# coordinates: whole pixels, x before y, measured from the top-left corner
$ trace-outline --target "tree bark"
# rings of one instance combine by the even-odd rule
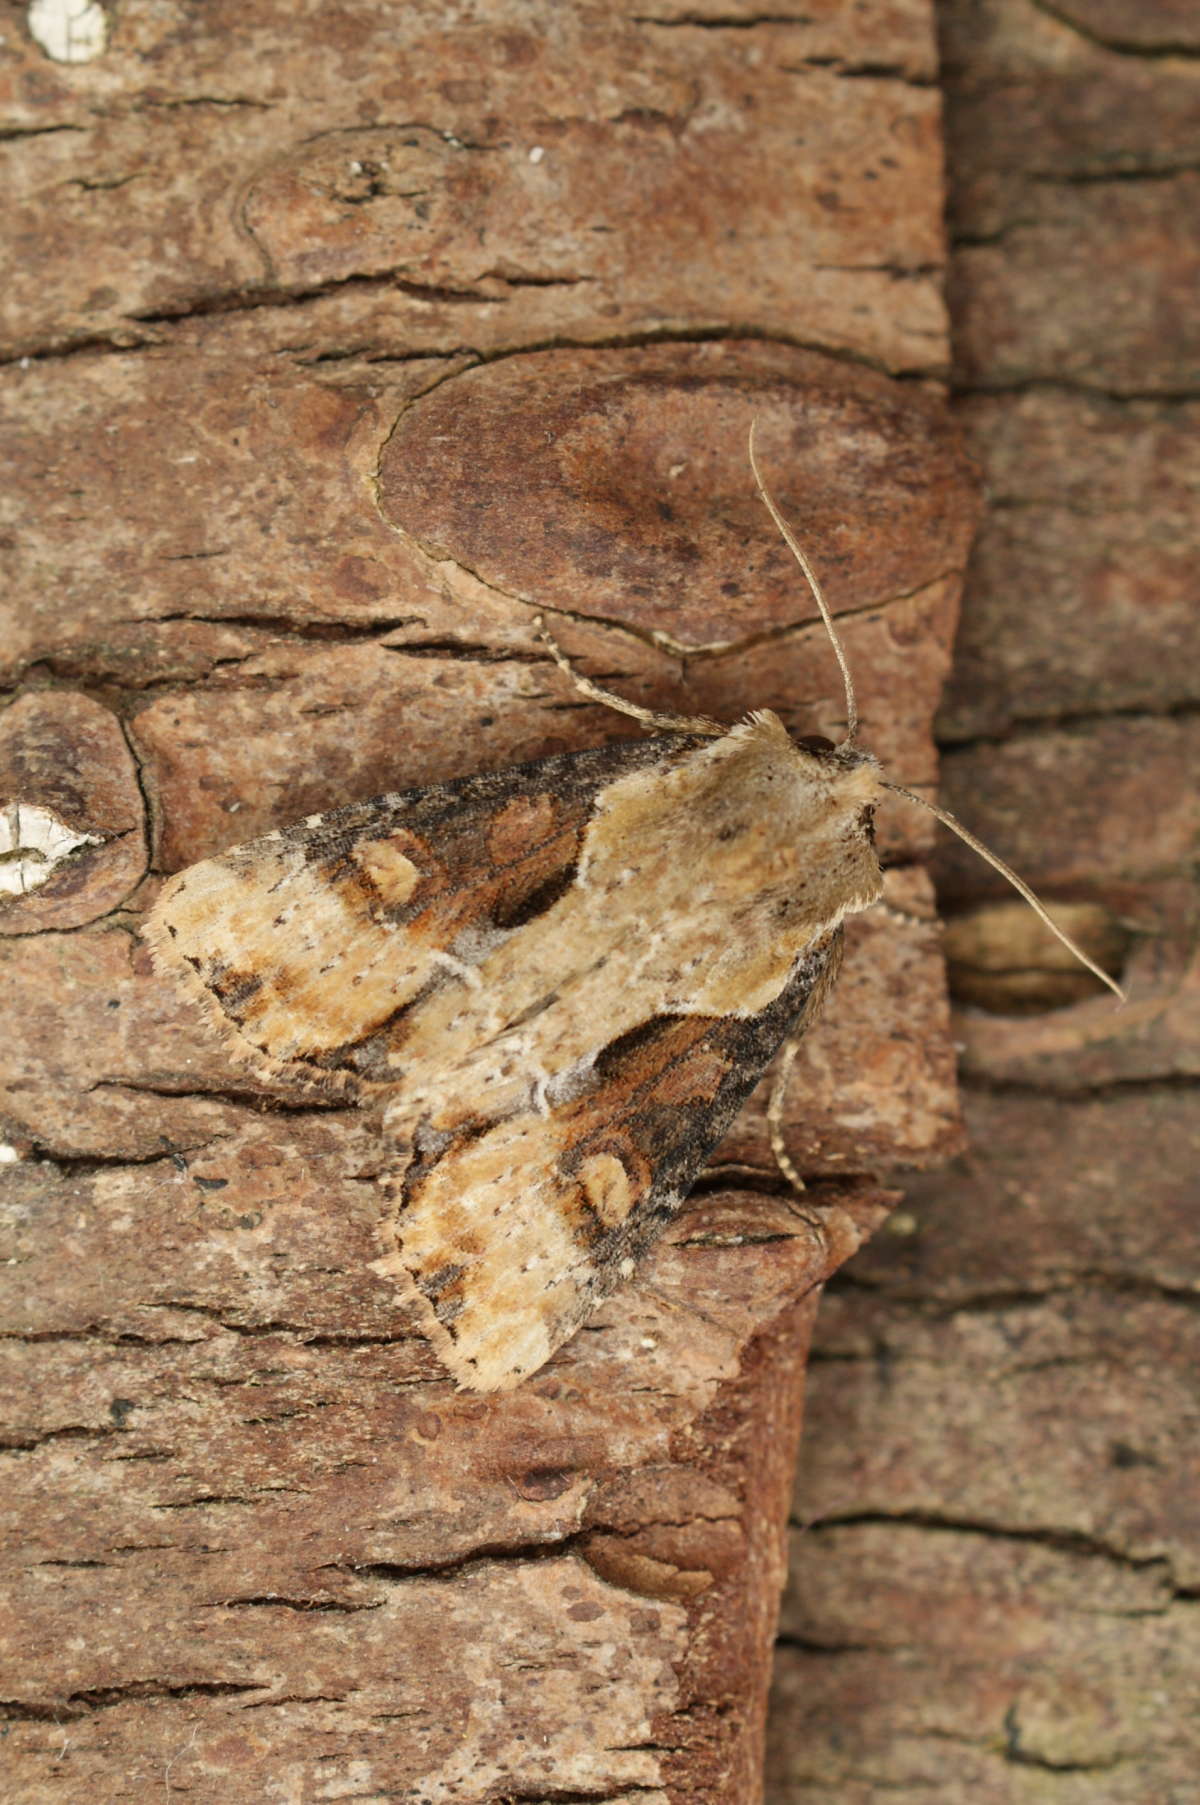
[[[93,8],[67,34],[38,6],[3,46],[11,250],[3,323],[12,570],[2,648],[11,703],[0,725],[0,781],[18,848],[39,832],[5,899],[4,1180],[12,1239],[5,1282],[7,1616],[1,1632],[10,1799],[299,1799],[751,1801],[759,1797],[763,1713],[807,1340],[820,1285],[884,1215],[889,1171],[939,1160],[960,1143],[948,1017],[928,879],[929,821],[898,803],[879,825],[891,909],[853,923],[839,995],[795,1070],[787,1129],[821,1232],[772,1191],[761,1096],[720,1155],[726,1167],[639,1275],[541,1375],[500,1399],[456,1394],[391,1287],[374,1271],[384,1150],[366,1115],[268,1094],[227,1058],[149,964],[137,927],[165,872],[318,809],[629,732],[565,685],[532,625],[544,607],[580,664],[637,701],[728,718],[769,705],[796,731],[839,734],[845,702],[815,611],[753,492],[745,454],[748,427],[842,617],[868,742],[905,786],[933,784],[932,730],[975,513],[975,478],[943,405],[939,107],[925,0],[775,18],[741,5],[635,11],[490,0],[459,21],[440,6]]]
[[[1196,604],[1197,386],[1196,13],[1172,4],[944,0],[941,11],[950,170],[956,409],[985,473],[990,502],[970,566],[956,661],[939,723],[947,804],[1079,924],[1089,943],[1123,970],[1129,1004],[1065,989],[1062,964],[1005,900],[996,876],[950,841],[935,865],[959,1004],[955,1016],[971,1152],[945,1171],[922,1179],[820,1314],[775,1700],[768,1795],[773,1805],[813,1800],[1032,1805],[1049,1797],[1123,1805],[1191,1798],[1199,1760],[1195,1596],[1200,1549],[1196,1389],[1197,1052],[1195,859],[1200,745],[1195,717],[1200,625]]]

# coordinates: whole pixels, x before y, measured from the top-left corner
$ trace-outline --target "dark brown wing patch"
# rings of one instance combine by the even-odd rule
[[[180,978],[248,1062],[267,1076],[338,1074],[370,1082],[378,1070],[382,1035],[403,1011],[456,965],[471,965],[481,949],[549,904],[569,883],[597,793],[621,774],[673,761],[692,743],[676,735],[568,754],[428,788],[382,796],[268,835],[187,869],[168,882],[144,930],[159,963]]]

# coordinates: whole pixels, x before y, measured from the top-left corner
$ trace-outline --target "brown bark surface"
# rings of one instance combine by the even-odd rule
[[[1126,1008],[1086,993],[991,871],[950,841],[935,865],[947,932],[970,1153],[910,1187],[906,1202],[821,1307],[768,1760],[771,1805],[975,1802],[979,1805],[1183,1805],[1196,1797],[1200,1715],[1197,1243],[1200,1159],[1195,863],[1198,829],[1197,405],[1195,135],[1200,99],[1195,8],[1158,4],[946,0],[941,8],[953,240],[951,268],[959,416],[985,472],[989,504],[970,566],[956,660],[939,723],[947,804],[1069,915],[1086,943],[1124,972]]]
[[[975,482],[935,387],[948,353],[941,291],[940,122],[925,0],[763,17],[747,6],[564,7],[492,0],[459,18],[443,5],[153,7],[133,0],[55,36],[39,6],[0,45],[8,249],[3,300],[6,577],[0,779],[23,818],[98,836],[66,859],[30,859],[4,913],[5,1340],[5,1798],[23,1801],[327,1799],[749,1801],[759,1797],[762,1721],[807,1338],[819,1285],[879,1221],[889,1197],[868,1174],[940,1159],[960,1138],[940,955],[931,917],[927,819],[898,804],[880,824],[892,911],[854,923],[838,1000],[795,1070],[788,1129],[822,1232],[778,1198],[727,1187],[697,1201],[644,1272],[537,1378],[503,1399],[456,1395],[390,1287],[374,1271],[382,1149],[364,1115],[268,1097],[201,1034],[198,1019],[151,970],[136,929],[163,872],[316,809],[633,730],[570,690],[532,628],[541,606],[585,668],[639,701],[727,717],[771,705],[799,732],[838,732],[843,706],[832,654],[748,480],[748,427],[842,614],[869,742],[906,786],[934,781],[932,732],[975,510]],[[727,1158],[769,1174],[760,1102],[729,1140]]]

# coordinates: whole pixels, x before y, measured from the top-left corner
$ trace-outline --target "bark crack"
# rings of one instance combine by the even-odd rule
[[[809,1539],[827,1530],[864,1527],[911,1528],[937,1535],[976,1535],[992,1540],[1025,1543],[1081,1558],[1101,1559],[1133,1572],[1159,1571],[1165,1576],[1171,1600],[1188,1596],[1176,1587],[1172,1563],[1163,1553],[1136,1555],[1101,1537],[1076,1529],[1008,1524],[993,1520],[954,1516],[934,1511],[911,1510],[894,1512],[865,1510],[829,1513],[810,1523],[791,1522],[794,1529],[802,1529]]]
[[[1160,42],[1150,45],[1141,40],[1122,36],[1116,33],[1101,33],[1077,20],[1065,6],[1051,4],[1048,0],[1030,0],[1034,9],[1072,32],[1082,40],[1102,49],[1150,61],[1169,59],[1200,60],[1200,48],[1196,44],[1164,37]]]
[[[220,1681],[200,1681],[173,1683],[146,1680],[115,1687],[78,1690],[68,1695],[63,1705],[40,1705],[12,1699],[0,1700],[0,1714],[16,1720],[58,1723],[83,1717],[95,1711],[119,1706],[134,1700],[161,1700],[245,1695],[263,1690],[258,1684]]]
[[[1190,698],[1176,703],[1167,703],[1156,709],[1135,705],[1058,712],[1045,715],[1024,715],[1014,713],[1005,725],[991,732],[976,732],[960,740],[944,733],[939,738],[939,746],[950,753],[1004,744],[1043,733],[1070,734],[1112,721],[1153,722],[1168,720],[1188,720],[1200,715],[1200,701]]]

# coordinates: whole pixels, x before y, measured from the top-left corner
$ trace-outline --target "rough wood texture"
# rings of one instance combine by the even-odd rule
[[[764,459],[844,615],[869,741],[906,785],[934,780],[931,731],[975,508],[974,482],[933,386],[948,357],[941,280],[939,108],[926,0],[764,18],[748,6],[397,5],[152,7],[132,0],[107,14],[108,47],[58,63],[14,22],[0,51],[7,164],[4,411],[10,560],[0,649],[10,695],[1,766],[18,788],[103,838],[13,913],[2,981],[13,1011],[1,1054],[12,1252],[5,1266],[6,1562],[16,1608],[1,1623],[7,1797],[30,1804],[93,1798],[704,1801],[740,1805],[759,1796],[762,1720],[806,1340],[819,1285],[881,1217],[888,1196],[860,1173],[943,1156],[959,1135],[923,817],[898,805],[881,827],[897,913],[857,924],[836,1006],[795,1074],[789,1133],[826,1215],[824,1244],[778,1199],[727,1189],[700,1200],[648,1270],[532,1384],[498,1401],[457,1397],[369,1262],[376,1250],[378,1152],[364,1117],[265,1099],[151,972],[135,928],[162,872],[315,808],[633,730],[570,692],[530,627],[541,605],[586,667],[639,699],[727,716],[766,703],[803,731],[836,729],[841,701],[829,649],[748,481],[746,431],[759,416]],[[760,1107],[728,1143],[729,1158],[767,1169]]]
[[[1196,370],[1194,142],[1200,95],[1195,8],[1158,4],[947,0],[941,9],[950,148],[958,410],[989,483],[989,509],[972,559],[955,666],[941,719],[947,803],[1123,964],[1130,1005],[1063,996],[1056,961],[1031,943],[992,872],[948,841],[935,867],[967,988],[977,996],[985,947],[994,1011],[957,1009],[970,1154],[919,1181],[819,1317],[772,1729],[770,1801],[1002,1805],[1136,1805],[1193,1798],[1200,1755],[1196,1701],[1200,1467],[1197,1462],[1197,1001],[1195,853],[1197,843]]]

